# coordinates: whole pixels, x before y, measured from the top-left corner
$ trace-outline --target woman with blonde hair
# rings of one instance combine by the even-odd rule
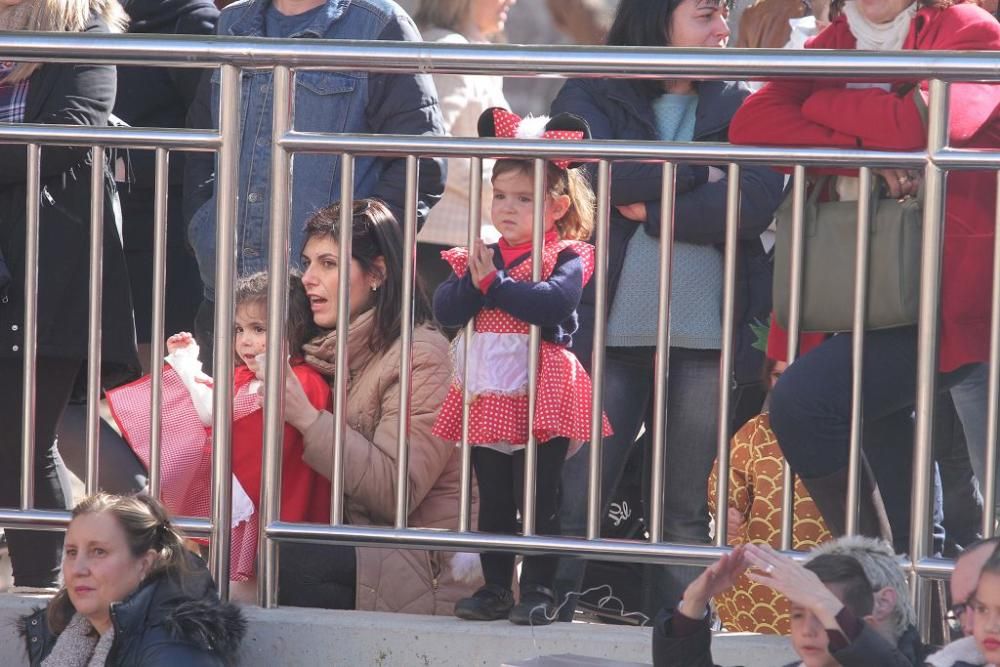
[[[147,495],[121,496],[99,493],[86,498],[75,507],[66,534],[63,562],[64,585],[46,607],[22,619],[21,629],[25,637],[30,665],[52,667],[151,665],[185,665],[189,667],[214,667],[234,664],[247,625],[237,607],[219,601],[213,582],[203,562],[185,548],[183,536],[174,528],[163,505]]]
[[[451,274],[449,266],[440,259],[440,252],[467,243],[467,226],[469,214],[470,164],[466,158],[449,158],[447,181],[443,197],[431,211],[418,239],[418,267],[430,293]],[[485,43],[497,37],[503,30],[509,9],[517,0],[420,0],[414,19],[426,42],[461,44]],[[503,94],[503,78],[499,76],[477,75],[434,74],[433,78],[438,94],[446,133],[455,136],[477,136],[477,121],[482,112],[491,107],[510,108]],[[499,236],[489,223],[489,203],[492,198],[491,173],[493,160],[483,160],[481,215],[485,239],[493,243]]]
[[[30,196],[39,200],[36,390],[35,424],[22,425],[25,286],[26,203],[29,180],[25,145],[0,145],[0,251],[10,271],[10,282],[0,289],[0,453],[0,507],[19,506],[22,428],[35,428],[35,507],[62,510],[67,506],[56,472],[55,430],[87,355],[88,292],[90,227],[90,176],[93,159],[88,149],[77,147],[47,147],[42,150],[39,189]],[[115,99],[116,73],[113,65],[7,62],[0,64],[0,121],[99,127],[106,125]],[[137,367],[134,327],[127,276],[118,229],[115,183],[103,157],[98,167],[104,171],[102,359],[106,382],[121,378]],[[117,0],[4,0],[0,7],[0,31],[82,32],[89,34],[121,32],[126,17]],[[62,536],[56,532],[7,530],[15,587],[52,587],[55,583]]]

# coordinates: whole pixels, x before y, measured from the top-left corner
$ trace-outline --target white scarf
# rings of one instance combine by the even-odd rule
[[[94,633],[92,624],[78,612],[59,636],[52,650],[42,663],[42,667],[104,667],[114,641],[114,626],[102,635]]]
[[[850,31],[855,37],[857,42],[856,49],[872,51],[893,51],[901,49],[910,29],[910,25],[917,12],[917,3],[913,2],[892,20],[886,23],[877,24],[871,22],[863,16],[854,1],[850,0],[844,4],[843,11],[848,23]]]

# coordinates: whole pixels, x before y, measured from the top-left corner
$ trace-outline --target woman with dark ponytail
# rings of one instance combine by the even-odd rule
[[[183,535],[174,528],[163,505],[147,495],[122,496],[99,493],[85,498],[74,509],[66,535],[62,566],[64,585],[46,607],[23,619],[22,627],[31,666],[60,667],[91,665],[185,665],[189,667],[218,667],[236,664],[239,646],[247,625],[237,607],[219,601],[214,584],[203,562],[186,548]]]

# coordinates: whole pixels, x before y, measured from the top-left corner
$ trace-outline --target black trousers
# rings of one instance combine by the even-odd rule
[[[518,514],[523,512],[525,453],[523,449],[510,455],[485,447],[473,447],[472,458],[478,482],[480,498],[478,525],[479,531],[501,534],[515,534],[518,530]],[[536,534],[557,535],[561,532],[559,510],[560,489],[563,463],[570,443],[567,438],[556,438],[538,445],[535,503],[536,511]],[[519,586],[537,585],[552,589],[558,558],[553,556],[524,556]],[[483,552],[480,557],[486,583],[509,588],[514,574],[515,553]]]
[[[36,382],[34,479],[35,483],[34,506],[39,509],[66,509],[66,498],[57,473],[55,435],[57,426],[70,397],[81,361],[39,357],[37,361]],[[23,404],[23,361],[18,358],[0,359],[0,506],[7,508],[20,507],[22,414]],[[12,564],[14,584],[18,586],[44,587],[56,585],[63,541],[62,532],[7,529],[5,532]]]
[[[279,605],[331,609],[354,609],[356,605],[356,590],[357,560],[355,547],[331,544],[287,543],[279,545],[278,588]]]

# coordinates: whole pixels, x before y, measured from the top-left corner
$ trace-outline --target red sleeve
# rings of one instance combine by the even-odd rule
[[[768,357],[777,361],[787,361],[788,339],[787,331],[776,321],[776,318],[772,312],[771,325],[768,333],[767,352]],[[800,333],[798,355],[801,356],[818,346],[826,339],[827,334],[821,333]]]
[[[318,409],[326,409],[330,407],[331,403],[331,393],[329,385],[324,377],[316,370],[304,363],[292,365],[292,369],[303,388],[312,405]]]
[[[924,80],[915,91],[903,95],[878,89],[844,89],[841,82],[827,81],[783,80],[771,82],[747,100],[734,117],[730,131],[730,140],[737,144],[844,147],[857,147],[892,150],[915,150],[926,146],[926,131],[924,121],[928,84]],[[983,10],[964,2],[939,14],[922,17],[929,23],[922,31],[916,48],[922,51],[1000,50],[1000,25]],[[960,145],[977,133],[993,118],[1000,103],[1000,85],[958,83],[951,86],[950,136],[953,144]],[[806,48],[852,48],[845,40],[846,22],[842,19],[808,43]]]

